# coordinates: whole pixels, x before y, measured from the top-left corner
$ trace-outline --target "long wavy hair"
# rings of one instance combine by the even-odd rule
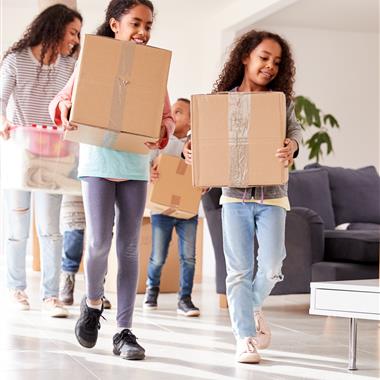
[[[154,15],[154,8],[153,3],[149,0],[111,0],[107,8],[105,21],[103,23],[97,30],[96,34],[101,36],[105,36],[114,38],[115,34],[112,30],[110,26],[110,22],[111,18],[115,18],[118,21],[120,21],[121,17],[129,12],[133,8],[139,5],[143,5],[149,8]]]
[[[33,47],[42,44],[41,54],[39,60],[42,68],[44,59],[48,52],[53,52],[49,58],[48,65],[51,65],[55,60],[58,54],[53,54],[58,51],[58,46],[64,38],[67,25],[76,19],[83,21],[80,13],[62,4],[57,4],[47,8],[38,15],[29,26],[24,33],[21,39],[12,45],[6,52],[3,57],[3,59],[11,53],[19,52],[29,47]],[[79,46],[80,45],[76,45],[71,52],[70,56],[74,55]]]
[[[233,45],[228,59],[225,64],[219,77],[213,86],[213,93],[224,91],[229,91],[241,84],[243,80],[245,71],[245,66],[242,61],[250,55],[253,50],[265,39],[270,39],[275,41],[281,46],[282,52],[281,59],[277,76],[267,85],[268,90],[279,91],[284,92],[288,104],[294,96],[293,89],[295,70],[294,62],[290,48],[287,42],[280,36],[271,32],[251,30],[239,38]]]

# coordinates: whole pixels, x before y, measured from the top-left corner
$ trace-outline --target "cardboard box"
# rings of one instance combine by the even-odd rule
[[[75,131],[68,131],[65,137],[69,140],[125,151],[145,154],[149,151],[143,142],[150,141],[155,141],[159,138],[166,91],[168,74],[171,56],[171,51],[106,37],[90,35],[86,35],[79,60],[79,69],[73,92],[73,104],[69,120],[80,127]]]
[[[231,92],[208,95],[193,95],[191,103],[192,146],[193,154],[193,185],[207,187],[242,187],[261,185],[272,185],[283,184],[288,181],[288,169],[283,166],[275,156],[276,150],[283,145],[286,134],[286,111],[285,94],[278,92],[265,92],[249,93]]]
[[[201,189],[192,187],[192,171],[191,166],[186,164],[184,160],[178,157],[167,155],[163,155],[159,157],[159,171],[160,175],[158,180],[150,188],[148,197],[147,208],[162,214],[179,218],[188,219],[198,214],[198,212],[201,196]]]
[[[176,293],[179,289],[179,278],[180,272],[178,248],[178,240],[177,235],[174,230],[169,249],[168,256],[162,271],[160,289],[160,293]],[[139,249],[139,276],[137,294],[145,293],[146,286],[147,272],[148,265],[152,247],[152,229],[149,216],[144,216],[142,224]],[[105,292],[116,292],[117,266],[117,260],[115,248],[115,240],[114,238],[112,244],[108,260],[108,267],[105,286]],[[203,219],[199,217],[197,230],[196,249],[196,261],[195,268],[194,283],[201,283],[202,279],[202,258],[203,236]]]

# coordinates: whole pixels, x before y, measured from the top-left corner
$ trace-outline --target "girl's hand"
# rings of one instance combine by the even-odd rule
[[[157,149],[163,149],[167,145],[169,140],[168,138],[167,129],[165,125],[161,125],[160,136],[159,140],[158,140],[155,142],[145,142],[145,144],[148,148],[152,150]]]
[[[0,131],[0,135],[4,140],[8,140],[10,136],[10,131],[12,127],[15,127],[3,116],[1,119]]]
[[[294,140],[287,138],[284,141],[284,147],[277,149],[276,156],[284,165],[284,167],[288,167],[292,165],[294,152],[298,149],[298,145]]]
[[[160,178],[159,177],[158,163],[156,163],[151,166],[150,175],[150,182],[153,183],[158,182],[156,181]]]
[[[192,165],[192,156],[191,143],[191,139],[185,143],[185,144],[182,152],[185,158],[185,162],[189,165]]]
[[[69,111],[71,109],[72,103],[68,100],[63,100],[59,102],[58,107],[60,111],[62,124],[65,130],[75,130],[77,129],[77,125],[70,123],[68,119]]]

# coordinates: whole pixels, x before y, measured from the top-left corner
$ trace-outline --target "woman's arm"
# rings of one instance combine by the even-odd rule
[[[77,74],[77,70],[74,71],[69,80],[65,86],[54,98],[49,105],[49,113],[51,118],[57,126],[63,125],[65,128],[69,124],[68,119],[68,114],[72,104],[71,102],[73,90],[74,85]]]
[[[0,76],[1,88],[0,101],[1,105],[0,134],[4,139],[9,139],[9,132],[12,126],[12,125],[8,120],[6,111],[10,96],[13,92],[16,85],[16,59],[14,55],[10,55],[5,58],[1,64],[1,72]]]

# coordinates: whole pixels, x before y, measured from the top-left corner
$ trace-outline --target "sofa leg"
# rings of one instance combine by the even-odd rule
[[[227,298],[225,294],[220,294],[219,297],[219,307],[222,308],[228,308],[228,303]]]

